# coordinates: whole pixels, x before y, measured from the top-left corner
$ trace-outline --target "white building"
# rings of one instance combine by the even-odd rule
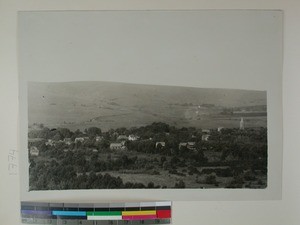
[[[33,156],[38,156],[39,154],[39,150],[36,148],[38,147],[32,146],[30,148],[30,155]]]
[[[55,145],[55,143],[52,139],[48,139],[46,143],[45,141],[45,145],[47,146],[51,146]]]
[[[165,142],[156,142],[156,143],[155,147],[158,148],[158,146],[165,147]]]
[[[104,139],[103,138],[102,136],[96,136],[95,139],[98,143],[100,141]]]
[[[182,149],[184,147],[190,150],[195,150],[196,146],[196,143],[194,142],[183,142],[179,143],[179,149]]]
[[[196,143],[194,142],[187,142],[187,148],[190,150],[195,150],[196,146]]]
[[[131,141],[137,141],[139,138],[139,136],[131,134],[131,135],[128,136],[128,140]]]
[[[72,143],[72,142],[71,138],[64,138],[64,143],[68,145],[71,145]]]
[[[110,145],[110,149],[113,150],[125,150],[126,149],[126,145],[125,147],[122,143],[111,143]]]
[[[187,146],[187,142],[183,142],[179,143],[179,144],[178,148],[181,149],[182,149],[182,148]]]
[[[205,134],[209,134],[210,132],[210,130],[208,129],[202,129],[202,133]]]
[[[117,140],[128,140],[128,137],[125,135],[119,135],[117,138]]]
[[[222,132],[220,131],[224,128],[222,127],[218,127],[217,130],[218,132]]]
[[[201,141],[208,141],[210,136],[209,134],[203,134],[201,139],[203,140]]]
[[[240,121],[240,130],[244,130],[244,123],[243,116]]]
[[[76,138],[75,139],[75,143],[82,142],[80,143],[84,142],[84,141],[89,139],[89,137],[78,137]]]

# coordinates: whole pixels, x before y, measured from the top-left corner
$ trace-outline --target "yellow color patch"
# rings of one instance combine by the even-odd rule
[[[128,216],[143,215],[156,215],[156,211],[154,210],[147,210],[143,211],[122,211],[122,216]]]

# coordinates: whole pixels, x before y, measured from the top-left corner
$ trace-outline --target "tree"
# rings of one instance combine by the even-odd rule
[[[185,188],[185,184],[181,179],[179,182],[175,184],[175,188]]]
[[[128,134],[128,130],[124,127],[120,127],[122,128],[117,128],[116,131],[118,134],[126,134],[124,135]]]
[[[170,169],[171,167],[171,166],[170,162],[166,161],[163,163],[163,169],[166,170]]]
[[[205,182],[205,183],[210,184],[216,184],[217,183],[216,178],[216,176],[214,175],[208,175],[207,177],[206,175]]]
[[[72,132],[68,129],[66,128],[59,128],[58,131],[61,135],[63,139],[64,138],[69,138],[72,136]]]
[[[162,166],[166,160],[167,160],[165,156],[163,156],[160,158],[160,162]]]
[[[102,133],[101,129],[97,127],[91,127],[86,130],[87,135],[91,137],[95,137],[101,135]]]
[[[40,131],[39,132],[38,137],[41,138],[48,139],[50,133],[50,129],[46,127],[45,127]]]
[[[129,162],[130,162],[127,156],[128,155],[122,155],[121,160],[122,165],[123,169],[127,167],[128,164],[129,166]]]
[[[83,142],[83,147],[91,148],[95,146],[95,141],[93,140],[88,139]]]
[[[104,139],[102,139],[99,144],[100,149],[107,149],[108,148],[110,144],[108,140]]]
[[[60,133],[59,132],[55,132],[57,133],[53,136],[53,140],[56,141],[62,140],[62,137]]]
[[[178,157],[174,156],[171,158],[170,164],[171,162],[171,167],[174,168],[176,167],[179,162],[180,164],[180,159]]]
[[[82,136],[84,134],[78,129],[74,132],[74,136],[77,137]]]
[[[94,184],[97,179],[97,177],[95,173],[96,172],[91,172],[88,177],[87,182],[87,188],[92,189],[90,188],[95,188]]]
[[[169,125],[165,123],[159,122],[155,122],[151,124],[149,128],[150,128],[153,133],[169,132],[170,128],[169,130]]]
[[[154,188],[155,187],[153,182],[149,182],[147,186],[147,188]]]

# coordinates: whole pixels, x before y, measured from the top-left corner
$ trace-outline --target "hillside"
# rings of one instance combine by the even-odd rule
[[[35,83],[28,83],[28,103],[29,125],[35,123],[42,123],[50,127],[66,127],[72,130],[81,129],[92,126],[99,126],[102,130],[107,130],[111,128],[141,126],[160,121],[176,126],[194,126],[204,128],[212,128],[220,126],[225,127],[237,127],[240,118],[235,116],[225,116],[221,114],[225,109],[231,108],[234,110],[247,110],[250,112],[247,116],[246,120],[249,126],[266,126],[266,115],[252,116],[251,111],[263,110],[266,109],[266,92],[260,91],[197,88],[151,85],[142,85],[121,83],[103,82],[75,82],[53,83]]]

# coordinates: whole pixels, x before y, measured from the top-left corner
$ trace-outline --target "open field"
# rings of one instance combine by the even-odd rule
[[[83,130],[92,126],[101,126],[103,130],[115,129],[119,127],[127,127],[125,128],[131,127],[132,123],[136,123],[137,127],[141,126],[145,126],[151,123],[154,120],[149,118],[149,119],[145,116],[138,121],[138,117],[130,116],[125,117],[121,116],[116,119],[112,118],[108,120],[104,120],[99,122],[93,121],[82,122],[66,124],[61,124],[60,127],[67,128],[73,131],[78,129]],[[239,126],[240,117],[227,116],[213,117],[208,116],[200,119],[180,119],[178,120],[170,118],[164,120],[177,127],[188,127],[193,126],[201,128],[209,128],[207,129],[218,127],[234,128]],[[248,117],[244,117],[244,120],[248,127],[267,127],[267,116],[259,116],[249,117],[249,114]],[[54,128],[58,126],[55,124],[53,125],[48,125],[49,128]]]

